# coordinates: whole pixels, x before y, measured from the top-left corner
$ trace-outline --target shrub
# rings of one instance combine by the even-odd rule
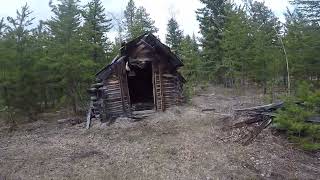
[[[285,101],[285,107],[277,112],[277,115],[274,122],[277,128],[285,131],[291,141],[297,143],[301,147],[306,150],[320,150],[320,124],[306,122],[307,119],[313,116],[320,116],[320,91],[312,91],[310,85],[304,82],[298,85],[295,96],[287,98]]]

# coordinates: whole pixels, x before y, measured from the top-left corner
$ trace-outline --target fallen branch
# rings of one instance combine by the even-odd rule
[[[283,107],[284,103],[285,102],[280,102],[276,103],[270,104],[265,105],[252,107],[248,108],[240,109],[235,109],[235,112],[251,111],[258,112],[271,112],[276,110],[282,107]]]
[[[200,110],[203,112],[213,111],[217,110],[213,108],[209,108],[208,109],[204,109]]]
[[[306,119],[305,121],[311,123],[320,123],[320,115],[316,115],[318,116],[313,116]]]
[[[254,129],[252,133],[250,133],[250,136],[249,134],[247,140],[243,143],[241,143],[245,146],[249,145],[262,131],[264,129],[270,125],[272,121],[272,119],[267,119],[263,121],[258,127]]]

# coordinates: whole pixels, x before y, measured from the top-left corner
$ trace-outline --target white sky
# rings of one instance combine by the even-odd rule
[[[197,21],[195,12],[197,9],[203,7],[199,0],[135,0],[136,6],[144,6],[147,10],[147,11],[155,21],[156,28],[159,28],[158,36],[164,41],[168,19],[173,15],[175,16],[177,20],[186,35],[187,34],[192,35],[192,33],[198,34],[199,30],[199,25]],[[49,0],[0,0],[0,17],[15,16],[16,9],[18,9],[26,3],[30,6],[33,12],[33,16],[37,18],[37,20],[45,20],[50,18],[51,14],[49,6],[48,7]],[[129,0],[102,0],[104,6],[107,12],[107,13],[111,13],[118,17],[124,10]],[[284,21],[283,12],[285,12],[287,6],[290,6],[288,0],[265,0],[266,5],[269,6],[280,19],[280,20]],[[115,36],[115,32],[111,32],[110,35],[111,41]],[[90,0],[81,0],[82,4],[84,4]],[[236,0],[237,2],[242,0]]]

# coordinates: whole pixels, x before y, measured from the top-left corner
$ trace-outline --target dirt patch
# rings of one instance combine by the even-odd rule
[[[232,119],[232,109],[262,104],[262,96],[251,92],[243,95],[237,95],[230,90],[210,87],[207,91],[192,99],[192,104],[184,107],[175,107],[164,113],[157,113],[143,121],[133,122],[126,118],[119,119],[110,126],[102,126],[96,123],[94,127],[88,130],[84,129],[84,123],[73,126],[66,124],[60,124],[54,119],[50,121],[41,121],[21,127],[21,130],[12,133],[0,132],[0,179],[135,179],[318,179],[320,175],[320,154],[308,154],[297,149],[280,135],[275,135],[271,129],[264,130],[250,146],[242,146],[238,141],[248,129],[231,129],[225,128],[241,119]],[[214,108],[216,111],[202,112],[201,108]]]

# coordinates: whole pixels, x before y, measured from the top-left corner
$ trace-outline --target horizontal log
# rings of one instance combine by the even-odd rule
[[[123,111],[123,108],[121,107],[113,107],[115,108],[111,107],[113,108],[106,108],[106,110],[107,112],[112,111]]]
[[[281,102],[277,103],[269,104],[265,105],[252,107],[248,108],[240,109],[235,109],[236,112],[247,111],[265,112],[268,112],[273,111],[282,107],[283,107],[284,103],[285,102]]]
[[[162,76],[166,78],[177,78],[177,76],[170,74],[163,74]]]
[[[110,95],[116,93],[121,93],[121,90],[119,89],[117,90],[111,90],[105,91],[105,95],[106,94]]]
[[[93,89],[94,88],[99,88],[103,86],[103,83],[96,83],[91,85]]]
[[[124,113],[123,110],[118,110],[120,111],[107,111],[108,114],[123,114]]]
[[[116,91],[120,90],[120,86],[110,86],[112,87],[109,86],[108,88],[108,85],[106,91],[112,91],[116,90]]]
[[[114,94],[118,94],[116,93],[121,94],[121,91],[119,90],[116,91],[108,91],[104,93],[105,95],[110,96],[114,96]]]
[[[315,123],[320,123],[320,115],[315,115],[317,116],[312,116],[308,118],[305,120],[306,122]]]
[[[119,80],[109,80],[105,82],[107,83],[105,84],[119,84]]]

